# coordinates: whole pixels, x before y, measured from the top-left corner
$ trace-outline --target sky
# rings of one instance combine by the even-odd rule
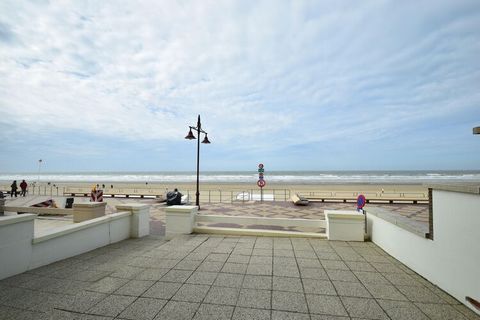
[[[480,135],[472,135],[472,128],[480,125],[480,0],[381,1],[282,1],[221,1],[41,1],[2,0],[0,4],[0,172],[36,172],[39,158],[43,160],[43,170],[51,172],[94,171],[176,171],[196,169],[196,141],[184,140],[190,125],[195,126],[199,114],[211,144],[201,144],[200,165],[202,170],[255,170],[260,161],[270,170],[480,170]]]

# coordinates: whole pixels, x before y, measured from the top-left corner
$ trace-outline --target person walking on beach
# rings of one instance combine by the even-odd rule
[[[28,185],[25,180],[21,180],[23,181],[20,184],[21,192],[21,196],[25,197],[26,195],[26,193]]]
[[[17,196],[17,189],[18,189],[16,180],[14,180],[11,186],[11,192],[10,194],[12,198],[13,196],[14,194],[16,198]]]

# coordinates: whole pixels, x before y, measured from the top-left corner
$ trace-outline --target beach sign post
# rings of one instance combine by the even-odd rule
[[[360,194],[357,198],[357,211],[362,211],[363,213],[363,209],[366,203],[366,199],[364,195]]]
[[[257,182],[257,186],[260,187],[261,191],[261,202],[263,202],[263,188],[266,184],[265,180],[264,179],[264,166],[261,162],[258,166],[258,169],[259,179]]]

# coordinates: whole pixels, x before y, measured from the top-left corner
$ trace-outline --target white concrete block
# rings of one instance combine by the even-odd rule
[[[73,219],[75,223],[80,222],[100,217],[105,215],[106,202],[88,202],[84,203],[73,203]]]
[[[126,204],[118,205],[116,207],[118,211],[128,211],[132,213],[131,220],[131,227],[130,236],[133,238],[137,238],[149,235],[150,231],[150,205],[135,203],[130,204]]]
[[[180,206],[177,205],[166,208],[166,237],[170,238],[176,235],[185,234],[191,234],[193,230],[195,222],[195,217],[198,211],[198,206]]]
[[[324,212],[326,219],[327,232],[327,236],[329,240],[351,241],[364,241],[364,232],[365,218],[363,214],[359,212],[355,211],[337,210],[325,210]]]
[[[36,215],[30,214],[21,214],[23,215],[4,216],[0,216],[0,279],[2,279],[28,270],[32,253],[32,242],[34,230],[34,219]]]

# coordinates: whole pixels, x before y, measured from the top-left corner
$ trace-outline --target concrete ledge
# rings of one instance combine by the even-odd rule
[[[25,213],[44,214],[54,214],[69,215],[73,214],[73,209],[53,208],[31,207],[25,207],[9,206],[5,206],[5,211],[10,212],[21,212]]]
[[[463,193],[476,194],[476,195],[480,194],[480,186],[478,185],[464,185],[466,184],[459,185],[451,184],[449,185],[430,185],[429,187],[433,189],[434,190],[447,191]]]
[[[195,218],[196,222],[225,223],[253,224],[257,224],[281,226],[291,226],[293,225],[303,227],[313,227],[326,228],[326,220],[301,219],[279,218],[251,217],[247,216],[235,216],[213,215],[199,215],[197,214]]]
[[[0,216],[0,226],[4,226],[6,225],[13,224],[24,221],[33,220],[35,219],[36,215],[34,214],[22,214],[22,215],[2,216]]]
[[[129,216],[132,214],[129,212],[121,212],[115,213],[110,215],[92,219],[88,220],[78,223],[66,226],[61,227],[54,229],[54,231],[44,235],[38,236],[33,239],[33,243],[35,244],[72,233],[92,227],[98,225],[108,223],[115,220],[120,219],[123,217]]]
[[[197,206],[179,205],[172,205],[174,206],[170,206],[165,209],[165,212],[172,213],[183,213],[188,214],[193,210],[197,210],[198,212],[198,208]]]
[[[117,205],[115,206],[117,210],[126,211],[133,211],[131,210],[139,211],[143,209],[147,209],[151,207],[150,206],[149,204],[144,204],[132,203],[130,204],[125,204]]]
[[[327,237],[325,233],[315,233],[299,232],[281,231],[271,230],[249,229],[225,228],[203,227],[196,227],[192,229],[194,233],[211,234],[239,235],[252,236],[280,237],[288,237],[307,238],[311,238],[326,239]]]
[[[387,210],[383,208],[372,208],[367,209],[367,215],[373,215],[377,217],[393,224],[400,228],[401,228],[418,236],[426,239],[426,235],[428,232],[428,225],[425,226],[425,228],[421,228],[418,224],[413,223],[411,219],[401,216],[398,214],[391,213]]]

